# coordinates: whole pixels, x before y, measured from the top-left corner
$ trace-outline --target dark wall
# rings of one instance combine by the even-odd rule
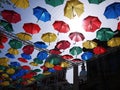
[[[90,61],[87,61],[87,69],[88,73],[87,71],[88,77],[87,77],[88,79],[88,83],[90,88],[91,86],[92,90],[120,90],[120,51],[119,49],[113,52],[109,52],[111,53],[102,56],[98,58],[94,59]]]

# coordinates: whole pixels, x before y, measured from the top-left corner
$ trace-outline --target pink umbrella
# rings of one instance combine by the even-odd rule
[[[72,32],[69,34],[69,38],[74,41],[76,42],[74,43],[81,41],[83,41],[85,38],[83,34],[78,32]]]
[[[101,22],[98,18],[98,17],[93,16],[89,16],[85,18],[84,17],[83,24],[82,23],[83,27],[86,31],[87,32],[93,32],[100,28],[101,24]]]
[[[70,29],[68,24],[63,21],[55,21],[53,24],[54,29],[58,31],[59,33],[57,34],[62,33],[67,33]]]

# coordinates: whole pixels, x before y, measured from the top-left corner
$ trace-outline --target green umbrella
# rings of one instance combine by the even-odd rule
[[[31,71],[33,72],[40,72],[42,70],[38,69],[34,69],[34,70]]]
[[[109,28],[101,28],[101,29],[97,31],[96,36],[97,39],[101,41],[107,41],[111,39],[114,35],[114,32]]]
[[[15,39],[13,39],[9,41],[9,45],[12,47],[10,48],[19,49],[22,47],[22,42],[19,41]]]
[[[98,4],[106,0],[87,0],[90,2],[88,3]]]
[[[3,20],[0,20],[0,26],[2,26],[5,30],[9,32],[13,32],[14,31],[12,25],[10,23]]]
[[[77,59],[77,55],[79,55],[81,52],[82,54],[82,48],[78,46],[75,46],[73,47],[69,50],[70,54],[75,55]]]
[[[45,77],[44,76],[43,74],[39,74],[33,77],[35,80],[39,80]]]
[[[64,0],[45,0],[46,4],[48,4],[55,7],[64,3]]]
[[[43,60],[38,60],[40,59],[36,58],[35,57],[34,62],[38,64],[42,64],[43,62]]]

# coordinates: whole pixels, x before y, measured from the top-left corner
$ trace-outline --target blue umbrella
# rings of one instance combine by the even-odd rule
[[[88,60],[92,58],[94,54],[92,52],[86,51],[88,52],[84,52],[81,56],[82,60]]]
[[[38,41],[34,43],[34,46],[38,48],[47,48],[48,47],[45,43],[41,41]]]
[[[37,58],[41,60],[43,60],[47,58],[48,56],[48,52],[44,50],[42,51],[41,51],[37,54]]]
[[[22,52],[21,56],[26,59],[29,60],[32,58],[30,55],[23,53]]]
[[[19,62],[12,62],[9,64],[13,67],[20,67],[21,66]]]
[[[7,53],[4,55],[7,56],[9,58],[10,58],[14,59],[15,57],[13,54]]]
[[[33,15],[35,15],[39,21],[40,20],[41,20],[45,22],[51,20],[51,16],[49,12],[44,8],[38,6],[34,8],[33,9]]]
[[[104,12],[104,16],[108,19],[117,19],[120,15],[120,2],[115,2],[107,6]]]

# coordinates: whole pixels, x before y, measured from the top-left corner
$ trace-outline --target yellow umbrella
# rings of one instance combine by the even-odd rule
[[[96,47],[97,45],[97,43],[91,40],[88,40],[84,42],[83,41],[82,46],[87,49],[92,49]]]
[[[44,42],[48,42],[50,45],[50,42],[54,42],[55,41],[57,37],[56,34],[49,32],[44,34],[43,34],[41,38]]]
[[[1,86],[9,86],[10,84],[10,82],[8,81],[4,81],[0,83]]]
[[[77,14],[78,18],[84,11],[84,7],[83,3],[78,0],[69,0],[68,2],[67,0],[64,10],[64,16],[65,16],[71,19],[75,17]]]
[[[115,37],[107,41],[107,45],[111,47],[113,47],[120,46],[120,37]]]
[[[66,68],[70,66],[71,65],[67,62],[61,62],[60,66],[64,68]]]
[[[12,3],[17,7],[25,9],[28,7],[29,7],[29,1],[27,0],[11,0]]]
[[[50,75],[51,73],[52,72],[45,71],[44,73],[43,71],[43,75]]]
[[[1,57],[3,58],[0,58],[0,65],[3,66],[8,66],[8,63],[9,59],[5,57]]]
[[[29,34],[22,32],[21,33],[17,33],[16,35],[19,39],[27,41],[27,40],[31,40],[32,38],[33,37]]]
[[[9,68],[5,71],[9,74],[14,74],[15,72],[16,71],[12,68]]]
[[[48,62],[45,62],[45,67],[49,68],[53,68],[54,66],[54,65]]]
[[[38,66],[38,64],[34,62],[30,62],[30,65],[34,66]]]
[[[19,51],[18,50],[13,48],[9,48],[8,51],[8,53],[15,55],[18,55],[19,53]]]

